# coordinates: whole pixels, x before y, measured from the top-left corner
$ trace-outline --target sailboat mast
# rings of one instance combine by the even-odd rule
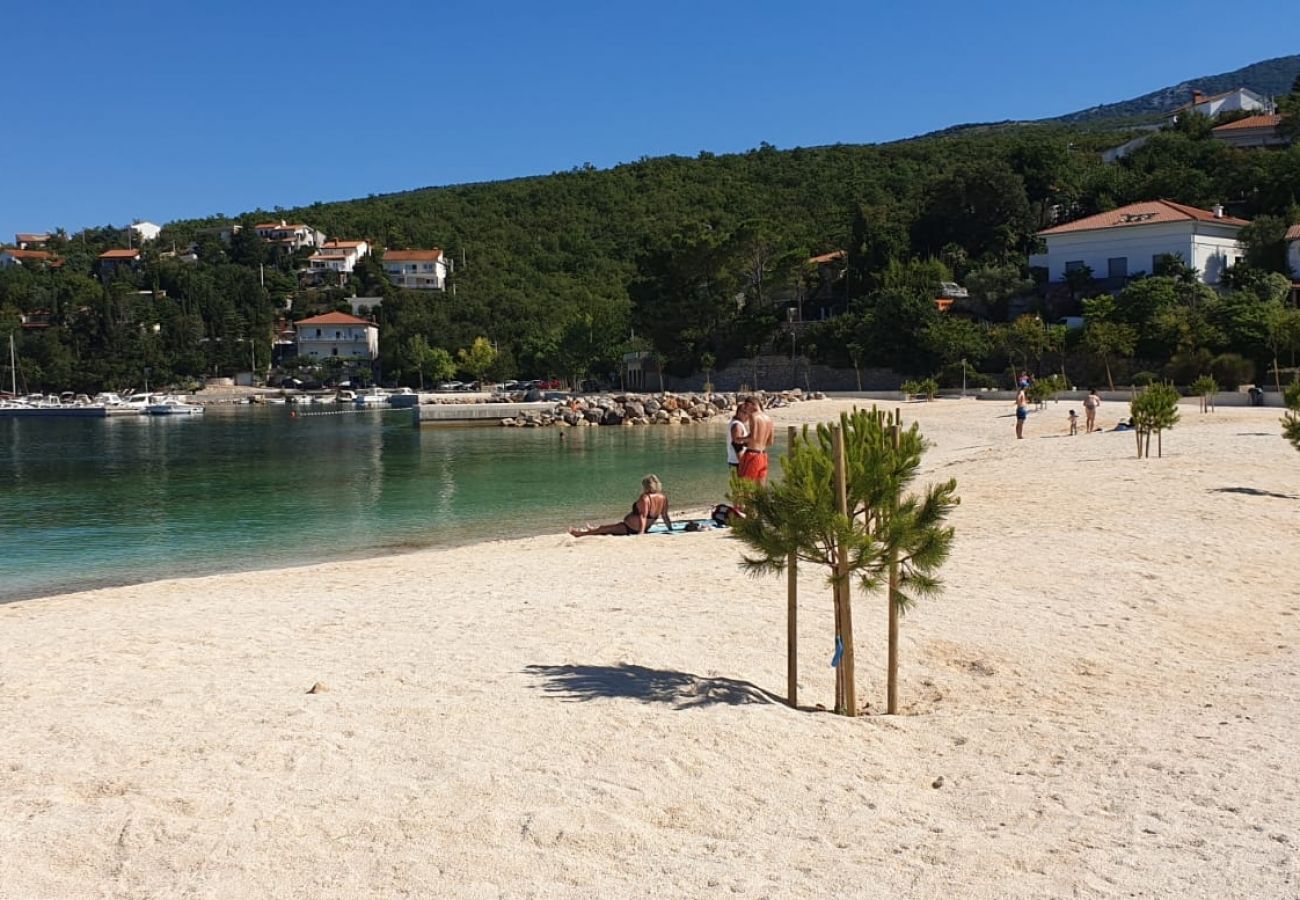
[[[16,354],[13,334],[11,332],[10,337],[11,365],[11,396],[18,397],[17,391],[16,376],[17,372],[16,363]]]

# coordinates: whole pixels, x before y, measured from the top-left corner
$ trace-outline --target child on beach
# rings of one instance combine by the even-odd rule
[[[1069,434],[1074,437],[1078,432],[1078,417],[1075,410],[1071,409],[1068,414],[1069,426]]]

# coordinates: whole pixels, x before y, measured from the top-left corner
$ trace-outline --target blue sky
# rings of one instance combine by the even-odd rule
[[[429,2],[175,3],[73,0],[57,4],[11,4],[0,26],[0,76],[6,89],[0,128],[0,241],[19,231],[176,219],[341,199],[419,187],[546,173],[588,163],[604,167],[645,156],[742,151],[765,141],[782,148],[897,139],[963,122],[1044,117],[1130,97],[1187,79],[1298,51],[1290,3],[1138,0],[1079,3],[836,2],[796,4],[749,0],[622,4],[614,2],[443,4]]]

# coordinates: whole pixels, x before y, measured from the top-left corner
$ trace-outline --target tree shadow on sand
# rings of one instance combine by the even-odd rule
[[[726,678],[705,678],[687,673],[668,670],[660,670],[629,664],[606,666],[572,665],[530,665],[525,671],[542,679],[541,689],[567,702],[585,702],[593,699],[621,697],[638,700],[644,703],[662,703],[681,709],[713,705],[736,705],[760,703],[782,703],[781,699],[749,682]]]
[[[1222,487],[1220,488],[1210,489],[1210,492],[1219,493],[1232,493],[1253,496],[1262,496],[1280,499],[1300,500],[1300,496],[1247,487]]]

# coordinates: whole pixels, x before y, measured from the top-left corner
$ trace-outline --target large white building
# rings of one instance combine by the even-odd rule
[[[438,247],[427,250],[387,250],[384,255],[383,264],[390,281],[395,285],[402,288],[421,290],[445,290],[447,274],[452,270],[451,262]]]
[[[1046,268],[1049,282],[1064,281],[1068,271],[1087,266],[1097,279],[1120,279],[1152,273],[1159,258],[1165,255],[1177,255],[1184,263],[1198,271],[1200,280],[1207,284],[1217,284],[1225,271],[1246,255],[1237,233],[1249,222],[1223,214],[1222,206],[1209,211],[1164,200],[1137,203],[1046,229],[1037,233],[1047,245],[1047,252],[1029,257],[1030,266]]]
[[[344,313],[333,312],[304,319],[296,323],[297,356],[307,358],[324,358],[333,357],[371,361],[378,356],[378,327],[375,323]]]

